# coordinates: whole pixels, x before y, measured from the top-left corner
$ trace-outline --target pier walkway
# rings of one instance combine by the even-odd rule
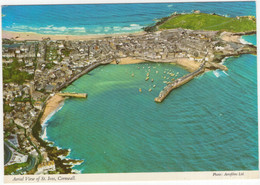
[[[198,75],[204,72],[205,70],[205,65],[206,61],[204,61],[197,70],[176,80],[167,85],[160,93],[159,96],[154,99],[154,101],[159,103],[162,102],[173,89],[177,88],[182,85],[188,82]]]
[[[62,93],[57,93],[57,95],[65,97],[73,97],[82,98],[86,98],[87,97],[87,93],[73,93],[66,92]]]

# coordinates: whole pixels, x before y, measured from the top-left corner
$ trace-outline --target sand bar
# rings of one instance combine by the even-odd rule
[[[49,115],[56,110],[65,99],[65,98],[56,94],[48,100],[46,104],[46,106],[40,121],[41,123],[42,124],[43,124],[45,120],[48,116]]]
[[[134,33],[116,34],[110,34],[84,35],[53,35],[41,34],[30,32],[19,32],[7,31],[3,30],[2,33],[2,38],[11,39],[18,40],[16,41],[31,40],[41,40],[49,38],[52,40],[84,40],[101,39],[107,37],[114,37],[132,35],[141,35],[145,33],[146,32],[142,31]]]

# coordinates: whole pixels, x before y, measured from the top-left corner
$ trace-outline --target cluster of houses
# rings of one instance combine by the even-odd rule
[[[208,49],[212,49],[211,38],[213,36],[215,36],[216,32],[197,32],[189,30],[177,29],[172,30],[158,31],[158,32],[137,36],[122,36],[121,39],[114,39],[114,45],[116,45],[116,49],[118,52],[119,57],[125,57],[127,56],[139,58],[145,58],[148,60],[164,60],[178,58],[187,58],[200,61],[206,54]]]
[[[2,50],[3,66],[8,66],[15,60],[24,65],[19,69],[33,75],[33,79],[20,85],[13,82],[3,83],[3,96],[4,104],[9,108],[4,113],[4,126],[5,132],[10,132],[17,135],[20,149],[29,153],[37,154],[34,147],[28,141],[24,136],[23,130],[21,128],[25,129],[28,134],[32,132],[32,127],[35,123],[44,107],[44,103],[49,94],[56,92],[61,90],[67,82],[74,78],[88,67],[95,66],[99,66],[96,64],[106,64],[115,61],[120,64],[120,58],[128,57],[137,58],[154,61],[168,61],[178,58],[186,58],[201,63],[207,54],[206,60],[212,61],[216,50],[219,52],[223,51],[228,47],[230,51],[235,49],[232,44],[225,43],[224,46],[218,46],[219,41],[217,32],[209,31],[196,31],[180,29],[174,29],[170,30],[160,31],[153,33],[148,33],[137,35],[117,36],[105,37],[93,40],[55,40],[46,39],[41,41],[12,41],[12,44],[3,44]],[[35,146],[46,152],[34,138],[33,142]],[[48,162],[47,166],[51,166],[51,170],[55,169],[54,162]],[[46,174],[46,167],[38,171]]]

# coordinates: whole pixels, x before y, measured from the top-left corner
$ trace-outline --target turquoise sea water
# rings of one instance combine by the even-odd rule
[[[196,78],[187,84],[175,90],[167,97],[163,103],[156,103],[152,100],[157,96],[164,86],[164,76],[171,78],[167,72],[186,74],[187,72],[180,67],[169,64],[159,64],[155,63],[124,65],[108,65],[97,68],[73,83],[65,91],[87,92],[89,96],[86,100],[78,99],[68,99],[61,110],[56,113],[48,122],[47,132],[48,140],[55,141],[55,144],[63,148],[71,149],[70,158],[83,159],[84,163],[73,168],[84,173],[141,172],[197,171],[240,170],[258,170],[258,132],[257,109],[257,68],[256,55],[243,55],[239,57],[232,57],[225,60],[224,64],[230,69],[226,73],[220,70],[208,72]],[[150,79],[154,78],[154,82],[144,81],[150,65]],[[138,91],[142,87],[142,94]],[[153,88],[152,93],[147,90]],[[156,84],[155,89],[151,86]]]
[[[141,31],[143,27],[155,23],[155,20],[163,17],[168,16],[174,12],[183,13],[189,13],[193,10],[200,10],[205,13],[216,13],[232,17],[248,15],[256,15],[255,1],[247,2],[239,1],[237,2],[214,2],[180,3],[150,3],[128,4],[103,4],[81,5],[48,5],[42,6],[36,5],[32,6],[2,6],[2,14],[5,15],[2,19],[2,29],[7,31],[34,32],[44,34],[80,35],[99,34],[121,33],[125,33]]]
[[[248,42],[254,45],[257,45],[257,41],[256,36],[255,34],[251,35],[248,35],[242,36],[242,40],[243,39]]]

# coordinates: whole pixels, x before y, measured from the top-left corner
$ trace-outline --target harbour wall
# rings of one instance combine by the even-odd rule
[[[99,66],[103,64],[103,65],[106,64],[110,63],[111,62],[106,63],[102,63],[99,62],[92,64],[91,65],[87,67],[82,71],[78,74],[73,77],[69,80],[67,81],[56,89],[56,91],[59,91],[66,87],[79,78],[85,74],[89,72]]]
[[[160,93],[159,96],[154,99],[155,102],[161,103],[167,96],[172,90],[177,88],[188,82],[198,75],[204,72],[205,70],[205,66],[204,68],[205,62],[202,64],[201,64],[200,68],[193,72],[180,78],[179,78],[166,86]]]

